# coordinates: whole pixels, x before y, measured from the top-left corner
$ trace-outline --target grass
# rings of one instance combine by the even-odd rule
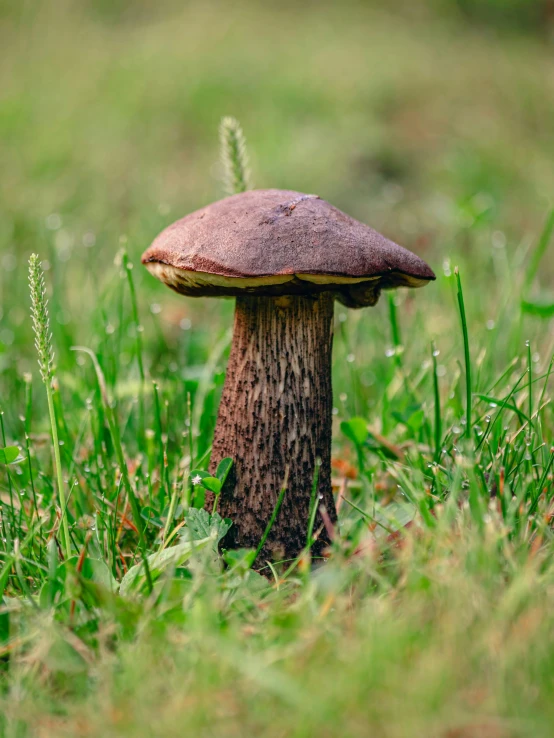
[[[387,11],[369,2],[309,6],[203,3],[84,2],[77,7],[61,1],[0,6],[3,47],[0,164],[0,420],[4,451],[0,455],[0,736],[87,735],[348,736],[472,738],[551,735],[554,662],[554,479],[552,232],[551,172],[552,136],[551,53],[540,36],[463,20],[448,3],[394,4]],[[423,290],[390,294],[373,310],[336,309],[333,380],[335,424],[333,466],[339,525],[326,565],[312,569],[308,558],[268,565],[265,578],[250,570],[250,556],[215,552],[225,521],[199,512],[203,488],[191,483],[191,473],[206,469],[229,343],[232,303],[188,300],[169,293],[138,266],[141,252],[163,225],[223,194],[224,173],[217,167],[217,125],[228,113],[239,116],[248,138],[255,184],[316,192],[421,254],[437,271],[438,281]],[[50,404],[35,362],[26,261],[38,252],[45,272],[55,364]],[[66,492],[69,543],[65,540],[60,489]],[[50,405],[59,444],[52,443]]]

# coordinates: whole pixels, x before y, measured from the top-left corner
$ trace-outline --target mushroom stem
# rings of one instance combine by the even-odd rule
[[[240,296],[236,301],[233,342],[216,426],[210,468],[213,473],[222,458],[229,456],[235,461],[219,502],[219,513],[234,522],[225,544],[230,547],[257,547],[270,518],[288,469],[287,491],[282,505],[258,561],[293,559],[305,548],[314,478],[317,472],[317,505],[324,505],[331,521],[337,520],[331,485],[331,440],[332,406],[331,362],[334,296],[329,291],[315,295],[268,297]],[[312,550],[315,555],[319,555],[330,541],[318,511],[314,531],[321,531]],[[316,472],[317,458],[321,463]]]

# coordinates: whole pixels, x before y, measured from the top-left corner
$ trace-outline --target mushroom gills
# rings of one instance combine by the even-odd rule
[[[338,300],[347,307],[356,308],[375,305],[382,289],[404,286],[409,287],[420,287],[425,285],[428,281],[396,271],[392,271],[384,275],[349,277],[339,275],[298,273],[245,277],[229,276],[179,268],[157,261],[152,261],[145,264],[151,274],[178,293],[190,296],[198,296],[231,297],[254,292],[268,296],[317,293],[325,291],[335,291]]]

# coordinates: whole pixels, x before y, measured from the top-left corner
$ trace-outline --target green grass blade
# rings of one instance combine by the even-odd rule
[[[471,362],[467,322],[461,279],[458,267],[456,267],[455,271],[457,290],[457,297],[463,336],[464,355],[465,367],[466,399],[466,425],[465,434],[468,439],[472,439],[472,389]]]

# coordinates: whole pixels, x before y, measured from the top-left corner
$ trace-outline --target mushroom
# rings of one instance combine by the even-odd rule
[[[210,471],[214,472],[220,460],[229,456],[235,462],[222,490],[218,511],[235,523],[225,543],[230,547],[257,547],[269,521],[288,469],[287,493],[259,559],[294,559],[305,546],[314,476],[317,480],[318,508],[325,507],[327,523],[337,520],[331,485],[332,390],[331,369],[334,299],[349,307],[375,306],[382,288],[420,287],[436,277],[425,261],[314,195],[273,189],[249,191],[231,196],[192,213],[166,228],[143,254],[142,261],[152,274],[174,290],[186,296],[236,297],[233,339],[213,443]],[[329,534],[318,511],[315,530],[321,531],[312,549],[319,556],[329,543]]]

